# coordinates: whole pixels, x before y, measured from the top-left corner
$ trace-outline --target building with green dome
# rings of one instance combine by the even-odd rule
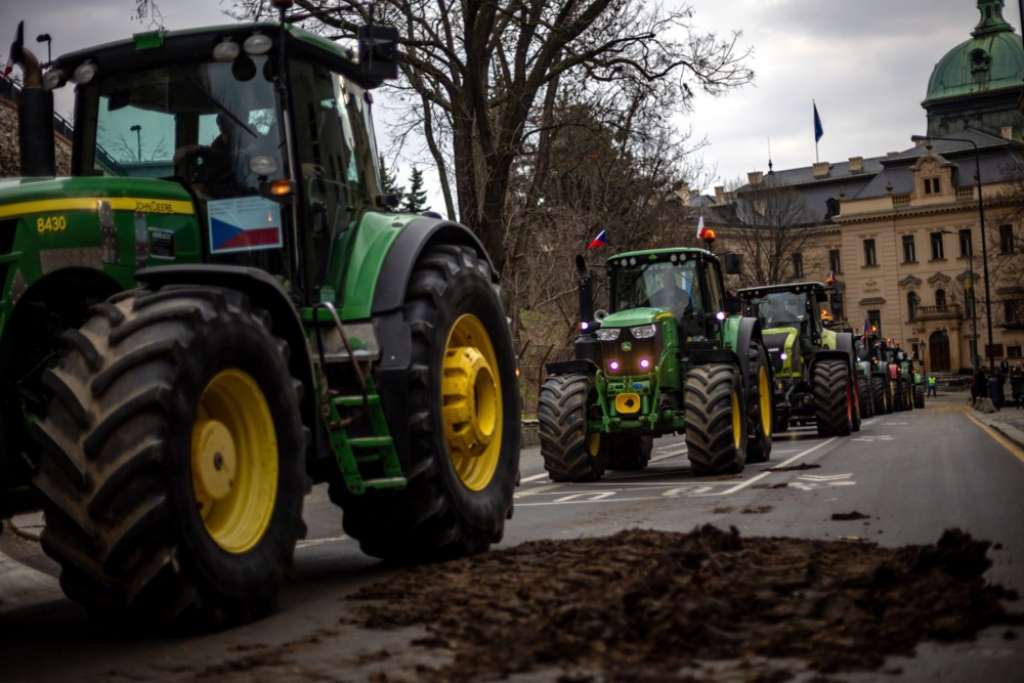
[[[978,357],[1024,366],[1024,112],[1024,44],[1003,15],[1005,0],[976,0],[980,16],[975,27],[965,26],[969,39],[947,51],[937,62],[928,81],[921,129],[907,132],[908,143],[915,132],[961,139],[919,142],[901,151],[852,157],[844,162],[821,161],[804,167],[750,172],[747,183],[731,193],[718,186],[714,197],[691,195],[688,187],[678,188],[675,200],[687,208],[689,222],[703,216],[706,224],[718,228],[719,248],[744,254],[744,273],[734,286],[775,284],[757,281],[768,273],[776,281],[824,280],[832,273],[845,289],[845,305],[842,324],[860,332],[868,323],[906,348],[932,372],[968,372]],[[987,347],[981,256],[981,241],[974,145],[979,153],[991,280],[993,346]],[[972,321],[977,313],[977,337]]]
[[[969,39],[950,50],[936,65],[929,80],[926,98],[922,105],[927,111],[929,135],[950,135],[972,128],[979,128],[1001,133],[1009,127],[1013,139],[1021,140],[1024,135],[1024,114],[1019,106],[1024,92],[1024,48],[1021,37],[1003,17],[1004,0],[979,0],[980,19]]]

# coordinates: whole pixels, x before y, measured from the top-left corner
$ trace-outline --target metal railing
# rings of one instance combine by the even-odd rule
[[[962,305],[951,303],[943,306],[917,306],[911,321],[935,320],[940,319],[963,319]]]
[[[22,87],[9,78],[0,76],[0,99],[7,100],[16,103]],[[70,140],[73,138],[73,126],[66,118],[55,112],[54,115],[54,132]]]

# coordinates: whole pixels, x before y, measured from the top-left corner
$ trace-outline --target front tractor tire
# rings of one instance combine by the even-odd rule
[[[886,383],[884,378],[878,375],[871,375],[871,383],[874,406],[874,415],[883,415],[890,413],[886,392]]]
[[[541,456],[550,479],[557,482],[579,482],[596,481],[605,473],[607,448],[604,444],[612,437],[599,433],[587,434],[587,415],[595,398],[592,378],[582,374],[551,375],[542,385],[538,405],[538,418]]]
[[[816,413],[817,430],[821,437],[848,436],[854,429],[856,405],[853,386],[851,382],[849,364],[841,360],[822,360],[815,363],[812,372],[812,384]]]
[[[407,423],[391,426],[392,431],[409,430],[409,452],[399,454],[408,480],[402,490],[370,490],[361,495],[350,495],[340,475],[330,483],[330,499],[342,507],[344,532],[358,541],[364,553],[393,562],[422,562],[482,553],[503,537],[505,520],[511,517],[519,467],[520,411],[515,359],[510,331],[488,261],[471,248],[453,245],[431,246],[419,257],[406,289],[404,317],[412,332],[412,366],[408,378]]]
[[[925,409],[925,387],[921,385],[916,385],[914,391],[914,404],[915,408],[920,409]]]
[[[862,375],[858,374],[856,379],[859,406],[861,416],[865,418],[873,417],[875,413],[875,402],[873,397],[871,384],[868,379]]]
[[[738,369],[729,364],[713,363],[692,368],[687,372],[685,388],[685,430],[688,455],[693,473],[697,475],[711,475],[741,472],[747,461],[747,417],[743,399],[743,387]]]
[[[69,349],[43,379],[52,396],[46,415],[35,422],[34,431],[42,451],[33,481],[45,499],[42,547],[61,567],[60,583],[67,595],[98,615],[131,623],[209,628],[255,619],[267,613],[292,565],[295,544],[305,533],[301,508],[306,487],[305,454],[306,438],[299,407],[302,386],[289,375],[287,343],[272,335],[268,316],[252,308],[244,294],[221,288],[180,286],[128,292],[95,307],[83,327],[64,334]]]

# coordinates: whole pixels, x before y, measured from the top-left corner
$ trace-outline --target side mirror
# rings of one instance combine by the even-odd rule
[[[398,75],[398,49],[399,33],[396,27],[371,24],[357,28],[357,34],[359,50],[359,66],[361,71],[368,76],[380,81],[397,79]]]
[[[732,293],[727,293],[725,299],[725,312],[729,315],[737,315],[742,313],[743,307],[743,303],[739,296]]]
[[[722,258],[726,274],[733,275],[737,275],[741,273],[742,263],[740,255],[735,253],[722,254]]]
[[[393,192],[383,195],[381,198],[382,204],[387,208],[394,210],[399,208],[401,201],[401,194]]]

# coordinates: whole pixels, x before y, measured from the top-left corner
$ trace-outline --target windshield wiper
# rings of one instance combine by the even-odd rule
[[[187,71],[183,73],[187,81],[201,93],[209,102],[215,106],[232,120],[236,124],[250,134],[254,139],[258,139],[260,135],[246,123],[244,122],[224,105],[211,93],[204,88],[200,82],[195,80]]]

